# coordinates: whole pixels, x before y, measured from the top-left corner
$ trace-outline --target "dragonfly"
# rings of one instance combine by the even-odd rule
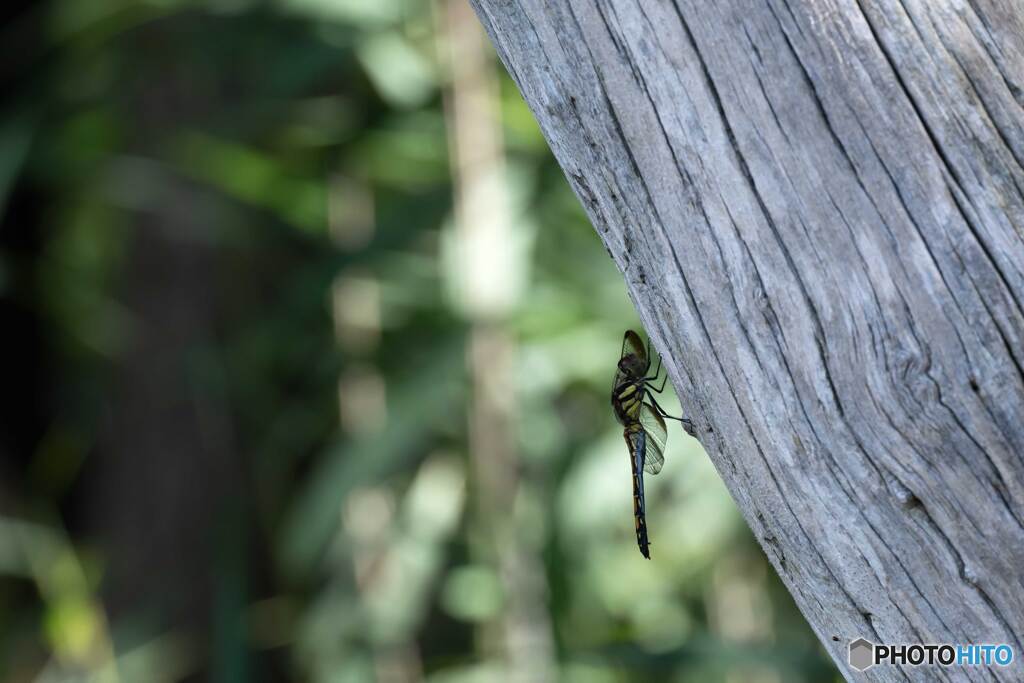
[[[664,464],[664,455],[667,439],[666,419],[678,421],[691,436],[695,435],[692,423],[689,419],[669,415],[657,402],[654,394],[661,394],[667,381],[667,372],[659,388],[654,385],[661,371],[660,356],[656,371],[650,377],[651,359],[650,343],[645,347],[637,333],[631,329],[624,333],[623,345],[614,378],[611,402],[617,421],[625,427],[623,434],[629,451],[632,475],[634,516],[638,548],[645,558],[650,559],[648,534],[646,524],[644,488],[644,473],[658,475]]]

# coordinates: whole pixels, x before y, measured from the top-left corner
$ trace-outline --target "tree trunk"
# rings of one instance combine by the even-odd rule
[[[848,677],[847,644],[860,636],[876,642],[1009,643],[1017,655],[1010,668],[874,667],[857,680],[1021,680],[1024,673],[1024,343],[1024,6],[1013,0],[904,0],[597,2],[554,0],[474,0],[476,10],[598,232],[623,273],[634,300],[706,449],[764,549],[817,634]]]

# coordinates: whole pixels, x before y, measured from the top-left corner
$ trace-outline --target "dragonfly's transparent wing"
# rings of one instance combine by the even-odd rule
[[[644,470],[653,475],[658,474],[662,469],[664,462],[664,453],[667,441],[667,429],[664,421],[661,417],[648,403],[641,405],[640,416],[640,423],[647,436],[646,443],[646,457],[644,463]]]
[[[638,334],[631,330],[627,330],[624,335],[621,353],[620,354],[620,361],[630,356],[634,356],[637,360],[630,364],[640,368],[646,368],[649,364],[646,349]],[[619,386],[628,379],[637,379],[632,377],[628,377],[617,364],[613,385],[613,390]]]
[[[645,365],[647,361],[647,352],[645,346],[636,332],[632,330],[627,330],[624,335],[622,351],[621,356],[625,356],[628,354],[632,354],[638,357]]]

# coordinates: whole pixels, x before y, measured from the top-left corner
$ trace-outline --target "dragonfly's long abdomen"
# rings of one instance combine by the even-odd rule
[[[624,437],[629,447],[633,482],[633,492],[634,514],[637,541],[640,551],[645,558],[650,559],[648,537],[646,524],[643,476],[646,450],[646,435],[640,425],[635,423],[627,426],[624,432]]]

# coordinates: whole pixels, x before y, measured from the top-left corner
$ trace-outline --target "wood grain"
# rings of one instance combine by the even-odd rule
[[[842,672],[859,680],[1024,680],[1024,261],[1024,4],[1011,0],[622,1],[472,0],[502,60],[533,110],[558,161],[619,268],[699,436],[768,556]],[[1010,643],[1018,659],[1010,668],[875,668],[857,675],[847,666],[846,644],[860,635],[876,642]]]

